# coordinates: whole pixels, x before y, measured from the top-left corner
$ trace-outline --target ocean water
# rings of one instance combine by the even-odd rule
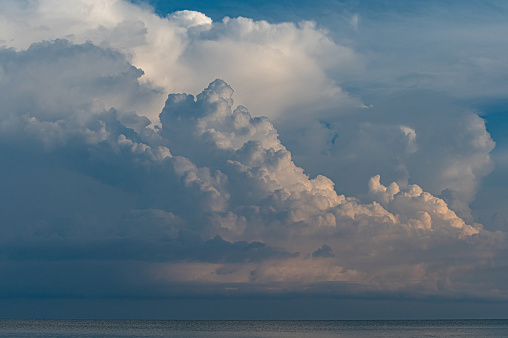
[[[508,337],[508,320],[407,320],[353,321],[349,320],[339,321],[192,321],[180,320],[176,321],[120,320],[44,320],[22,319],[0,319],[0,337],[7,337],[290,337],[294,338],[303,337]]]

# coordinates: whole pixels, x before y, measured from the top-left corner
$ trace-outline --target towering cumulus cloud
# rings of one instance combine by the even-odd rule
[[[481,118],[471,113],[456,113],[460,126],[453,128],[445,117],[440,130],[418,120],[415,114],[368,121],[370,111],[325,75],[328,67],[336,71],[357,66],[353,50],[336,44],[312,23],[274,25],[238,17],[214,23],[202,13],[182,11],[161,19],[148,10],[123,1],[76,1],[68,8],[54,1],[4,2],[0,4],[2,32],[22,31],[9,37],[2,33],[0,55],[0,262],[0,297],[153,297],[202,293],[209,294],[279,293],[288,292],[367,295],[388,292],[420,296],[430,295],[490,297],[506,297],[507,289],[495,268],[506,263],[504,233],[490,233],[472,219],[468,207],[480,178],[490,170],[489,152],[494,145]],[[287,132],[295,127],[295,135],[327,130],[334,140],[309,140],[309,151],[320,150],[310,176],[301,163],[310,163],[304,151],[296,164],[277,129]],[[254,104],[256,114],[233,102],[233,90],[222,75],[239,84],[242,104]],[[368,194],[342,194],[338,181],[359,183]],[[352,163],[356,169],[340,171],[340,166],[326,165],[335,151],[334,161]],[[347,107],[362,112],[330,116],[330,109]],[[493,273],[488,283],[477,277],[480,270]],[[309,107],[315,107],[316,119],[301,114]],[[401,168],[403,175],[378,175],[377,167],[391,174]],[[411,156],[422,156],[415,168],[411,167]],[[364,158],[363,166],[353,160],[351,154]],[[208,87],[195,96],[181,92],[196,93],[210,81]],[[421,172],[429,169],[437,183]],[[286,135],[292,146],[298,148],[294,137]],[[370,176],[355,175],[354,170],[368,172]],[[427,161],[436,153],[434,167]]]
[[[26,51],[1,50],[2,72],[1,93],[4,104],[0,116],[2,160],[2,252],[4,271],[22,270],[22,274],[29,275],[35,258],[40,269],[59,269],[55,277],[70,280],[69,289],[40,291],[44,293],[70,293],[74,282],[67,264],[71,262],[88,272],[93,261],[109,271],[83,292],[98,295],[109,282],[123,286],[114,292],[137,294],[140,287],[188,282],[236,284],[248,290],[253,285],[268,285],[271,290],[290,281],[293,288],[301,289],[318,282],[341,282],[354,288],[366,287],[383,290],[430,292],[460,292],[470,288],[463,272],[471,270],[470,259],[476,250],[493,253],[503,244],[479,226],[468,224],[451,210],[443,200],[424,191],[417,185],[382,184],[378,175],[369,181],[371,203],[365,204],[355,198],[338,195],[331,180],[321,175],[311,178],[293,162],[291,154],[279,140],[277,131],[268,118],[252,116],[244,106],[234,106],[232,88],[223,80],[215,80],[196,97],[186,94],[170,94],[160,115],[160,123],[156,125],[128,110],[127,100],[142,100],[159,92],[139,82],[142,71],[130,65],[122,54],[87,43],[79,45],[60,40],[33,45]],[[33,287],[33,281],[18,285],[16,274],[1,281],[4,294],[24,294]],[[117,101],[123,102],[122,109],[108,108]],[[63,73],[56,70],[57,65],[69,65]],[[171,291],[155,288],[151,292],[164,294]],[[132,283],[133,274],[143,280]]]
[[[214,22],[203,13],[185,10],[158,17],[150,8],[119,0],[73,0],[67,7],[55,0],[41,0],[25,2],[7,0],[0,2],[0,43],[7,48],[26,50],[34,43],[64,39],[73,45],[87,43],[111,49],[125,56],[125,61],[138,68],[139,75],[127,70],[114,79],[105,77],[97,84],[91,83],[84,64],[76,61],[73,66],[81,68],[82,85],[95,90],[104,108],[138,113],[156,123],[168,93],[179,92],[199,93],[204,85],[217,77],[223,79],[236,89],[236,102],[248,107],[255,116],[268,116],[275,123],[286,146],[291,149],[297,162],[313,175],[324,174],[335,182],[346,194],[356,196],[371,176],[382,174],[384,178],[405,186],[412,180],[434,195],[441,195],[460,216],[473,223],[468,204],[474,199],[480,180],[492,170],[493,164],[489,154],[494,144],[485,129],[484,121],[475,114],[458,109],[429,94],[413,93],[368,110],[359,98],[348,94],[341,85],[351,86],[347,79],[365,77],[366,58],[347,44],[335,43],[326,30],[312,22],[304,21],[297,23],[271,23],[240,17]],[[144,94],[133,95],[133,88],[107,95],[108,81],[121,81],[120,76],[138,76],[140,80],[131,86],[143,84]],[[47,70],[55,73],[40,78],[41,84],[47,81],[65,83],[67,74],[54,68],[67,67],[56,62],[62,58],[58,55]],[[50,98],[59,86],[43,86]]]

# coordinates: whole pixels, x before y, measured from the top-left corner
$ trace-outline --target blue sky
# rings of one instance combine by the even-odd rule
[[[508,7],[503,1],[316,1],[243,2],[225,1],[70,1],[41,0],[32,2],[4,1],[0,4],[0,139],[0,275],[0,317],[73,317],[181,319],[291,319],[506,318],[506,283],[508,215],[506,211],[508,177],[507,108]]]

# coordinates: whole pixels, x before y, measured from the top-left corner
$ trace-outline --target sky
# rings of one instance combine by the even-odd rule
[[[366,0],[272,1],[52,0],[0,1],[0,249],[0,317],[45,318],[232,319],[397,319],[508,318],[508,211],[508,140],[504,132],[508,127],[508,5],[502,1],[378,1]]]

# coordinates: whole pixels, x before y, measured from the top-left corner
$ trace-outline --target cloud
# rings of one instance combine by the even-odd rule
[[[141,106],[150,105],[153,98],[161,94],[159,90],[146,85],[140,85],[138,79],[143,75],[143,71],[134,67],[126,60],[124,55],[109,49],[102,49],[88,42],[81,45],[71,45],[67,40],[57,40],[53,43],[45,42],[34,44],[26,50],[18,53],[7,48],[0,51],[2,70],[3,87],[8,86],[13,88],[0,94],[4,105],[2,112],[2,127],[6,133],[14,132],[21,119],[27,120],[25,128],[32,128],[34,133],[42,128],[44,132],[43,143],[49,146],[62,141],[70,135],[63,135],[59,132],[69,133],[74,128],[81,128],[95,115],[100,114],[112,107],[119,109],[126,114],[134,112]],[[103,137],[89,128],[88,136],[90,142],[97,142]],[[144,119],[136,116],[138,123],[148,123]],[[62,129],[62,123],[68,124]],[[91,121],[92,125],[98,121]]]
[[[350,22],[350,23],[352,27],[354,30],[358,30],[358,27],[360,19],[358,14],[355,14],[351,17]]]
[[[284,290],[285,283],[294,283],[290,291],[304,292],[316,283],[333,282],[361,293],[365,289],[380,292],[405,292],[415,295],[463,295],[483,285],[475,277],[482,268],[502,265],[506,246],[503,233],[492,233],[450,209],[450,205],[468,206],[480,178],[488,173],[493,143],[481,119],[472,113],[455,108],[442,116],[444,104],[436,103],[437,109],[417,109],[419,101],[403,97],[408,113],[378,113],[391,107],[358,110],[339,117],[324,109],[303,132],[326,131],[309,149],[324,141],[335,167],[325,160],[294,162],[292,153],[281,140],[278,129],[266,116],[302,104],[302,93],[312,98],[305,104],[353,106],[357,103],[328,81],[324,71],[330,65],[324,56],[336,52],[348,54],[311,23],[274,25],[242,18],[228,19],[216,25],[198,12],[179,12],[165,19],[125,2],[78,3],[66,9],[46,0],[26,8],[14,2],[4,2],[1,13],[17,13],[27,21],[22,35],[6,44],[20,49],[0,49],[1,78],[0,147],[4,156],[0,170],[2,224],[0,228],[2,267],[8,278],[2,282],[3,297],[25,295],[102,296],[119,284],[113,295],[167,295],[170,286],[188,282],[229,287],[233,284],[244,290]],[[240,91],[254,101],[266,96],[255,115],[243,106],[234,106],[232,86],[220,79],[213,81],[199,95],[169,94],[157,121],[153,124],[155,103],[163,91],[184,78],[194,87],[213,69],[226,72],[224,64],[213,67],[222,57],[235,59],[244,73],[238,79],[278,80],[286,90],[266,94],[255,80],[251,91]],[[52,289],[62,277],[76,287],[82,285],[71,273],[76,270],[91,271],[94,261],[109,272],[83,292],[67,286],[61,292]],[[506,293],[502,278],[494,273],[491,285],[480,293],[483,298]],[[340,194],[348,182],[367,185],[370,192],[358,197]],[[73,32],[68,38],[30,44],[30,39],[56,38],[51,32],[64,31],[63,26]],[[294,124],[278,118],[282,129],[313,120],[296,114]],[[179,63],[184,55],[188,66],[202,59],[207,67],[193,71]],[[40,265],[35,271],[49,271],[39,283],[31,271],[33,259]],[[34,27],[53,15],[60,19],[48,22],[47,30],[40,34]],[[151,50],[156,60],[147,70],[141,66]],[[272,70],[281,67],[281,79],[262,68],[274,61]],[[260,65],[255,62],[264,49],[270,57]],[[294,53],[285,69],[284,48]],[[16,290],[18,275],[29,280]],[[2,24],[11,29],[19,24],[9,19]],[[76,19],[77,11],[95,20]],[[301,163],[316,173],[309,176]],[[59,11],[71,11],[65,20]],[[354,170],[336,170],[351,164]],[[265,48],[272,43],[282,50]],[[166,58],[156,53],[167,49]],[[299,144],[289,136],[291,147]],[[246,49],[253,54],[243,60]],[[79,42],[89,35],[92,42]]]
[[[504,99],[507,93],[504,84],[508,69],[502,60],[506,58],[506,51],[500,47],[507,43],[506,33],[508,28],[504,20],[508,9],[505,3],[498,1],[457,3],[449,2],[429,1],[425,3],[391,4],[372,2],[368,4],[351,2],[347,3],[347,11],[360,15],[360,29],[356,30],[353,35],[345,30],[343,21],[325,17],[320,23],[329,29],[336,41],[350,41],[350,45],[359,53],[366,53],[365,72],[357,72],[348,82],[355,93],[372,102],[378,102],[391,93],[412,88],[431,90],[468,101],[475,99],[483,100]],[[354,25],[354,16],[348,23]]]
[[[40,0],[29,4],[7,1],[2,5],[3,45],[21,50],[28,48],[34,42],[63,38],[75,44],[90,42],[96,45],[115,49],[138,70],[136,74],[131,70],[129,74],[138,78],[138,82],[130,81],[133,86],[144,84],[145,92],[137,97],[126,91],[100,96],[108,82],[116,79],[101,79],[102,83],[92,84],[97,90],[98,101],[107,109],[114,107],[119,111],[132,111],[149,118],[156,123],[167,93],[199,92],[204,84],[216,78],[223,78],[236,89],[235,101],[247,107],[256,116],[269,116],[276,125],[281,138],[299,164],[314,175],[327,174],[346,194],[358,196],[365,192],[367,179],[377,174],[399,183],[412,181],[433,194],[445,196],[456,211],[470,222],[474,221],[469,208],[480,182],[493,168],[489,153],[494,146],[484,128],[484,124],[473,111],[470,118],[445,101],[452,100],[416,91],[412,94],[390,97],[366,112],[360,99],[350,95],[340,86],[344,83],[352,84],[366,74],[366,67],[375,64],[362,53],[361,43],[355,51],[352,42],[339,44],[331,38],[331,33],[310,21],[273,23],[241,17],[214,22],[203,13],[186,10],[159,17],[149,8],[122,1],[76,1],[65,7],[54,1]],[[365,13],[368,32],[376,25],[369,13]],[[369,79],[380,71],[390,68],[385,66],[369,71]],[[469,135],[472,146],[461,146],[464,135]],[[437,118],[445,128],[433,130]],[[434,146],[445,141],[448,151]],[[388,89],[392,76],[388,76],[383,87]],[[361,15],[359,11],[353,15],[353,25]],[[396,27],[408,18],[397,17]],[[462,120],[463,126],[454,125],[457,118]],[[457,139],[448,136],[448,130],[452,130]],[[363,42],[361,35],[354,41]],[[357,164],[356,159],[368,164]]]
[[[312,253],[312,257],[334,257],[334,255],[331,248],[328,245],[324,244],[323,245],[323,246]]]
[[[325,74],[330,67],[338,71],[359,66],[358,58],[352,49],[335,43],[328,36],[327,32],[318,28],[311,22],[272,24],[247,18],[226,18],[221,22],[215,22],[201,13],[187,10],[173,13],[164,18],[159,17],[146,7],[140,7],[125,1],[74,1],[70,6],[62,6],[58,1],[40,0],[27,4],[11,1],[5,1],[0,9],[3,33],[0,39],[5,46],[26,50],[32,43],[46,40],[65,39],[77,44],[91,41],[96,45],[114,48],[128,55],[131,63],[145,72],[142,80],[163,88],[167,92],[198,92],[203,84],[215,78],[224,78],[238,90],[237,100],[259,114],[274,117],[288,110],[303,112],[302,106],[315,105],[327,107],[339,104],[354,106],[362,105],[360,101],[350,97]],[[143,107],[137,111],[155,120],[164,100],[162,96],[152,105]]]
[[[412,91],[386,99],[377,106],[366,109],[361,109],[344,116],[322,115],[318,121],[307,122],[307,127],[300,129],[298,133],[291,132],[292,128],[282,127],[281,136],[292,151],[296,161],[313,174],[320,173],[330,177],[344,193],[361,197],[366,190],[369,178],[377,174],[389,181],[395,181],[401,186],[416,183],[431,194],[444,196],[457,213],[470,222],[474,222],[469,207],[483,178],[487,176],[494,168],[494,162],[490,156],[495,144],[486,128],[485,121],[469,109],[449,102],[449,99],[438,94],[419,91]]]

